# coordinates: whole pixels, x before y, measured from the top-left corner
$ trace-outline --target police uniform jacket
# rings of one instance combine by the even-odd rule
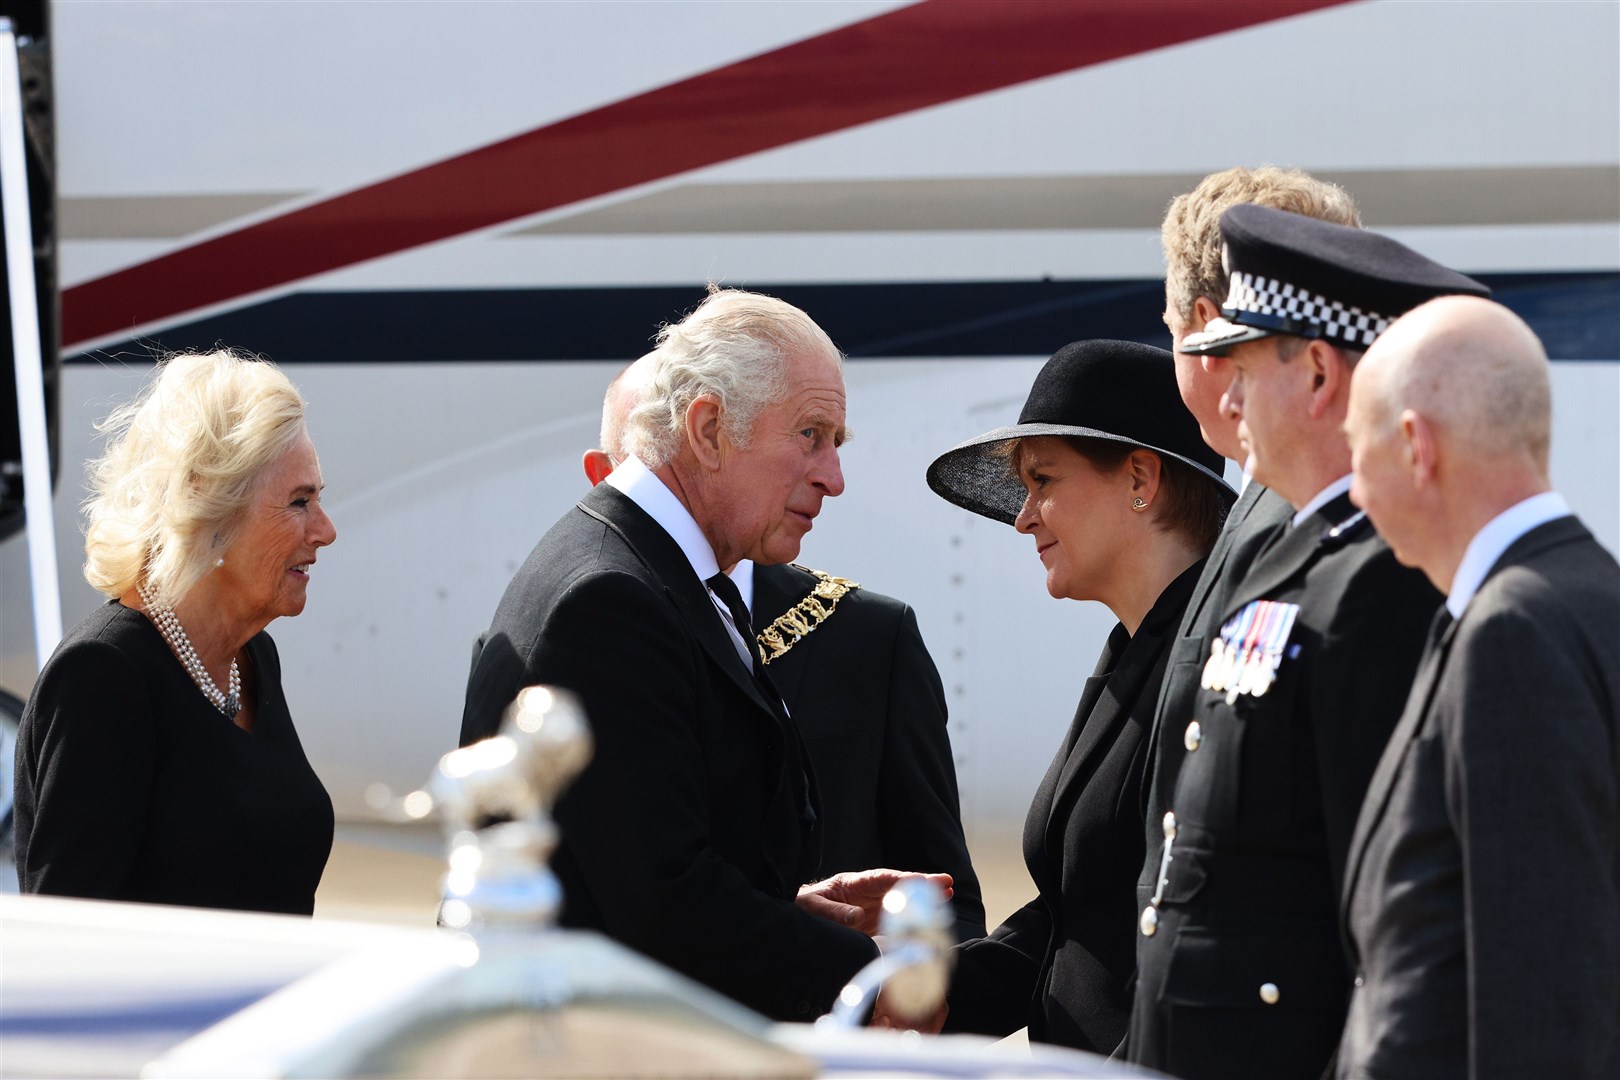
[[[1171,647],[1168,665],[1157,702],[1149,758],[1151,784],[1144,784],[1143,820],[1146,828],[1145,859],[1138,882],[1143,904],[1152,893],[1158,877],[1163,841],[1161,822],[1185,753],[1184,732],[1193,714],[1203,668],[1227,610],[1227,600],[1262,547],[1286,527],[1294,512],[1285,499],[1252,480],[1232,507],[1189,600]]]
[[[1117,625],[1083,691],[1072,725],[1038,789],[1026,820],[1023,842],[1025,861],[1040,895],[1008,918],[990,937],[959,946],[946,1029],[1002,1036],[1027,1025],[1031,1039],[1110,1054],[1125,1036],[1131,1007],[1130,978],[1134,968],[1134,882],[1144,849],[1139,807],[1147,766],[1147,737],[1175,630],[1204,563],[1199,560],[1168,585],[1133,636]]]
[[[1338,1063],[1341,1077],[1620,1077],[1620,637],[1620,568],[1577,519],[1565,515],[1531,529],[1504,552],[1455,624],[1443,612],[1404,713],[1373,778],[1351,848],[1345,919],[1353,963],[1360,968]]]
[[[821,876],[879,867],[951,874],[954,884],[952,903],[959,939],[984,935],[983,905],[960,819],[958,784],[948,731],[944,690],[911,608],[903,602],[859,587],[840,598],[827,619],[770,662],[766,670],[802,733],[814,770],[823,828]],[[820,579],[799,566],[755,565],[752,615],[760,631],[811,593]]]
[[[1327,1067],[1343,1023],[1350,982],[1338,934],[1337,903],[1351,833],[1369,778],[1404,702],[1439,595],[1418,572],[1399,566],[1388,547],[1342,494],[1279,536],[1259,555],[1226,604],[1228,618],[1260,599],[1300,605],[1274,684],[1262,696],[1199,689],[1191,729],[1182,734],[1187,751],[1170,804],[1175,833],[1164,886],[1151,914],[1142,912],[1137,941],[1138,978],[1129,1047],[1131,1060],[1193,1080],[1205,1077],[1317,1077]]]
[[[543,537],[508,587],[472,669],[462,727],[463,744],[494,733],[504,709],[521,687],[533,683],[557,684],[580,695],[593,731],[595,757],[555,807],[562,840],[552,862],[564,890],[561,924],[600,931],[774,1018],[803,1020],[825,1011],[848,978],[878,953],[869,937],[798,909],[793,901],[799,884],[813,879],[820,860],[820,838],[799,735],[789,718],[744,665],[704,585],[673,538],[628,497],[607,484],[596,486]]]

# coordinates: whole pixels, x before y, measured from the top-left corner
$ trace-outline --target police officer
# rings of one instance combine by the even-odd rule
[[[1196,187],[1172,200],[1161,225],[1161,242],[1166,264],[1164,321],[1172,339],[1178,388],[1183,401],[1198,421],[1201,437],[1213,449],[1243,469],[1247,456],[1238,439],[1237,420],[1223,408],[1222,397],[1231,380],[1229,357],[1185,354],[1180,343],[1220,316],[1220,304],[1229,291],[1229,274],[1221,259],[1220,216],[1232,206],[1251,203],[1359,228],[1359,211],[1347,191],[1299,170],[1265,166],[1254,169],[1240,166],[1207,175]],[[1155,712],[1148,756],[1151,782],[1144,785],[1145,858],[1137,884],[1137,911],[1146,904],[1157,886],[1163,843],[1161,824],[1186,749],[1184,732],[1199,685],[1199,674],[1224,616],[1226,600],[1259,551],[1287,524],[1295,510],[1281,497],[1246,476],[1239,500],[1230,510],[1191,596],[1175,636]]]
[[[1437,295],[1488,293],[1484,287],[1380,235],[1259,206],[1240,204],[1220,219],[1231,288],[1220,317],[1182,342],[1183,351],[1230,356],[1233,375],[1223,403],[1235,418],[1253,478],[1286,499],[1296,512],[1231,591],[1180,738],[1187,752],[1161,821],[1165,841],[1154,891],[1140,911],[1137,984],[1129,1048],[1132,1061],[1185,1077],[1317,1076],[1326,1067],[1343,1022],[1350,983],[1335,918],[1347,849],[1367,782],[1400,712],[1440,596],[1419,572],[1405,569],[1349,499],[1350,451],[1343,431],[1351,374],[1361,353],[1396,316]]]

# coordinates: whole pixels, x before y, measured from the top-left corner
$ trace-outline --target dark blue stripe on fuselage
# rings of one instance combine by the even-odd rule
[[[222,992],[216,996],[166,999],[57,1011],[31,1011],[19,1008],[0,1016],[0,1037],[27,1036],[74,1036],[82,1038],[124,1036],[134,1033],[178,1033],[180,1038],[198,1032],[261,1000],[275,987],[246,991]]]
[[[602,360],[626,363],[650,349],[657,326],[678,320],[704,297],[701,286],[302,292],[161,330],[149,336],[70,357],[68,362],[149,361],[155,353],[229,345],[263,354],[282,363]],[[1158,279],[796,285],[746,284],[787,300],[808,311],[851,358],[1046,356],[1072,340],[1112,337],[1164,346],[1163,285]],[[1499,300],[1526,318],[1555,360],[1620,360],[1620,272],[1480,274]]]

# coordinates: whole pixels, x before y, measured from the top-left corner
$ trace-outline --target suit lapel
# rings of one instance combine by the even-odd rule
[[[1088,679],[1074,717],[1066,744],[1068,748],[1053,791],[1053,809],[1059,804],[1105,736],[1113,728],[1121,713],[1115,680],[1116,651],[1112,635],[1100,659],[1095,673]],[[1116,632],[1123,636],[1123,628],[1116,627]]]
[[[1183,616],[1183,626],[1194,625],[1214,586],[1220,578],[1244,522],[1265,490],[1261,485],[1250,482],[1231,510],[1211,552]]]
[[[1112,636],[1097,669],[1102,673],[1105,662],[1111,670],[1111,674],[1094,676],[1086,688],[1092,692],[1090,701],[1083,698],[1073,723],[1078,733],[1068,754],[1054,791],[1052,818],[1048,822],[1048,832],[1055,828],[1060,837],[1066,826],[1067,813],[1058,808],[1067,806],[1070,789],[1095,772],[1095,760],[1112,746],[1119,727],[1129,713],[1129,703],[1135,700],[1148,673],[1147,666],[1133,662],[1139,652],[1130,648],[1131,640],[1123,635],[1123,626],[1117,630],[1124,639],[1116,652]]]
[[[1032,863],[1031,870],[1047,880],[1039,883],[1043,891],[1061,888],[1062,854],[1067,813],[1058,811],[1065,793],[1076,780],[1083,758],[1078,744],[1093,730],[1090,719],[1108,682],[1109,674],[1113,666],[1114,638],[1112,634],[1093,675],[1088,677],[1069,729],[1062,745],[1050,764],[1033,799],[1025,824],[1024,840],[1027,851],[1032,847],[1042,852],[1043,858],[1039,867]],[[1116,627],[1116,634],[1123,634],[1123,627]],[[1095,741],[1087,737],[1088,744]]]
[[[1430,641],[1420,662],[1406,705],[1372,776],[1357,821],[1349,849],[1341,907],[1341,919],[1345,940],[1353,944],[1347,921],[1349,898],[1353,895],[1369,839],[1384,814],[1407,747],[1421,731],[1446,662],[1457,627],[1443,606],[1436,615]]]
[[[1095,759],[1107,754],[1167,647],[1188,597],[1200,578],[1203,565],[1196,563],[1166,587],[1132,638],[1122,625],[1117,625],[1108,640],[1076,713],[1069,740],[1070,747],[1054,787],[1048,829],[1049,842],[1055,828],[1059,845],[1065,828],[1069,789],[1077,782],[1084,782],[1095,770]]]
[[[774,720],[783,721],[779,705],[770,702],[739,655],[706,588],[675,541],[650,516],[625,495],[606,484],[597,485],[578,505],[580,509],[616,532],[660,582],[709,657],[745,693]]]
[[[1442,607],[1436,617],[1437,626],[1443,617],[1448,625],[1426,650],[1415,677],[1407,704],[1371,779],[1350,845],[1341,908],[1341,925],[1353,955],[1354,943],[1348,928],[1349,905],[1353,897],[1368,842],[1383,817],[1408,746],[1421,733],[1461,621],[1451,622],[1446,608]],[[1575,517],[1566,517],[1543,523],[1515,540],[1492,566],[1480,588],[1507,567],[1528,561],[1547,549],[1591,536]]]
[[[1248,572],[1238,584],[1220,617],[1225,619],[1251,601],[1264,598],[1305,570],[1318,556],[1323,549],[1323,539],[1327,531],[1354,514],[1354,508],[1347,495],[1342,495],[1328,503],[1296,526],[1291,525],[1257,555]]]

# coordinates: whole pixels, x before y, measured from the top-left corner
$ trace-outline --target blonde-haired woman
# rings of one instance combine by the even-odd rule
[[[276,648],[264,629],[274,618],[301,613],[316,552],[336,538],[321,501],[322,478],[298,391],[273,364],[220,350],[165,360],[138,398],[103,424],[109,446],[92,467],[84,576],[110,599],[67,634],[39,677],[20,724],[16,773],[16,864],[23,892],[307,914],[331,846],[334,818],[329,797],[309,765],[287,711]]]

